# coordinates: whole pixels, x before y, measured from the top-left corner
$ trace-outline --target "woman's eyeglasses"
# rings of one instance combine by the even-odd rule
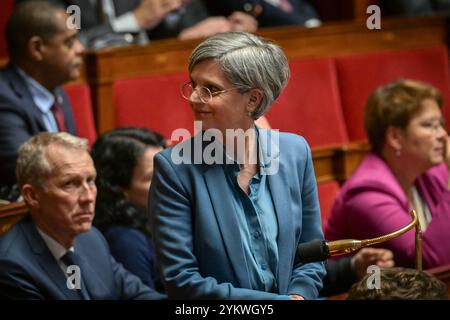
[[[429,130],[433,132],[433,133],[437,133],[439,130],[441,128],[445,130],[446,122],[444,118],[440,118],[442,119],[437,119],[424,121],[418,124],[420,125],[420,126]]]
[[[204,103],[209,103],[212,99],[212,98],[221,94],[235,89],[239,89],[245,87],[243,86],[237,86],[230,88],[218,91],[211,92],[211,90],[206,87],[202,86],[198,86],[194,88],[194,87],[191,82],[187,82],[181,86],[181,93],[184,99],[190,100],[191,97],[194,92],[196,92],[200,100]]]

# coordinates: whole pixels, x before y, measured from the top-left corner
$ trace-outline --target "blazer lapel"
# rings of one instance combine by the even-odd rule
[[[38,108],[35,104],[31,94],[24,79],[22,77],[16,70],[14,65],[9,64],[5,71],[8,73],[9,84],[11,88],[17,96],[21,101],[21,106],[29,106],[29,110],[26,111],[32,115],[35,120],[38,124],[39,128],[43,131],[47,131],[43,122],[41,113]]]
[[[227,252],[239,283],[243,287],[249,288],[250,285],[247,268],[242,262],[246,260],[242,246],[242,241],[237,220],[232,203],[228,200],[227,196],[230,192],[227,184],[227,180],[223,169],[221,165],[212,165],[205,171],[204,176],[209,194],[217,221],[222,234]]]
[[[289,205],[291,202],[290,194],[286,185],[289,180],[288,173],[284,165],[280,160],[279,139],[279,131],[258,129],[259,137],[258,135],[259,146],[260,162],[263,167],[262,172],[268,175],[269,186],[278,222],[278,241],[277,239],[279,260],[277,277],[279,292],[284,293],[287,291],[293,262],[293,256],[292,255],[295,236],[293,226],[291,209]],[[287,190],[283,192],[280,190]]]
[[[24,224],[23,223],[24,232],[33,251],[40,265],[42,270],[47,274],[49,279],[59,288],[60,292],[64,294],[69,300],[79,300],[79,294],[73,290],[70,290],[67,286],[67,279],[59,265],[50,251],[42,238],[39,234],[35,226],[32,221],[31,217],[28,217],[29,220]]]
[[[95,299],[96,297],[100,297],[104,298],[104,297],[108,296],[108,291],[107,287],[103,282],[99,276],[97,276],[97,272],[91,266],[90,262],[85,258],[89,256],[87,253],[88,248],[76,242],[74,250],[78,253],[80,258],[81,264],[80,268],[82,271],[83,282],[86,286],[91,299]]]

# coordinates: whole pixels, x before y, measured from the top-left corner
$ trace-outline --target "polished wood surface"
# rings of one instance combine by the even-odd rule
[[[337,181],[342,183],[350,177],[359,165],[365,155],[370,149],[369,143],[362,141],[360,142],[350,143],[346,144],[312,148],[312,156],[317,182],[319,183],[331,181]]]
[[[27,214],[28,210],[27,206],[22,202],[15,202],[17,203],[3,204],[0,205],[0,235],[8,231],[12,226],[23,218]]]

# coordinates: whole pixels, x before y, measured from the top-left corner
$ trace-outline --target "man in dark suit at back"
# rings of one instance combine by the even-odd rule
[[[269,27],[295,25],[309,27],[315,27],[320,26],[321,22],[317,13],[314,7],[309,0],[230,0],[224,1],[204,0],[207,4],[209,9],[218,14],[226,14],[231,11],[236,10],[244,11],[253,15],[257,18],[260,27]]]
[[[77,29],[69,29],[66,23],[67,14],[64,9],[57,7],[46,2],[34,1],[17,5],[7,24],[6,33],[6,38],[9,51],[9,64],[0,71],[0,184],[4,194],[8,193],[8,189],[15,183],[14,168],[18,149],[21,144],[37,133],[45,131],[53,132],[60,131],[65,131],[76,134],[75,125],[69,101],[60,86],[70,80],[74,80],[79,76],[82,59],[83,46],[77,41]]]
[[[140,279],[127,271],[111,257],[107,243],[98,230],[91,227],[94,216],[96,193],[95,177],[96,171],[88,150],[87,140],[75,137],[65,132],[53,133],[44,132],[33,137],[20,148],[17,163],[17,178],[22,195],[31,213],[13,226],[10,230],[0,237],[0,299],[157,299],[165,297],[145,286]]]

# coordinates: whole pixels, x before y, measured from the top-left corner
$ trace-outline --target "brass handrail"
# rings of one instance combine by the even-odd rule
[[[415,226],[416,227],[415,240],[416,268],[420,271],[422,271],[422,253],[421,230],[418,218],[416,213],[413,209],[410,213],[413,219],[409,224],[402,228],[398,230],[388,234],[374,238],[370,239],[361,240],[349,239],[338,240],[334,241],[330,241],[326,244],[328,244],[329,252],[330,256],[335,256],[350,253],[365,247],[384,242],[390,240],[399,236],[410,230]]]

